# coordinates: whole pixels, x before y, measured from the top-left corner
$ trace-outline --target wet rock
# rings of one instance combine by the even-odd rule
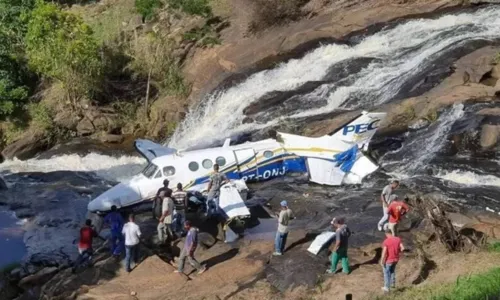
[[[0,190],[7,190],[8,188],[8,187],[3,178],[0,175]]]
[[[99,136],[99,140],[104,143],[122,143],[124,140],[125,139],[123,135],[109,134],[103,134]]]
[[[2,156],[6,159],[10,159],[17,158],[23,160],[31,158],[40,152],[48,148],[49,144],[45,137],[44,133],[38,132],[27,132],[20,139],[13,143],[7,146],[2,152]]]
[[[492,57],[500,50],[496,47],[484,47],[469,54],[458,60],[454,65],[457,70],[463,73],[463,78],[464,84],[471,83],[480,83],[486,74],[492,71],[493,67],[492,61]]]
[[[418,120],[407,127],[411,130],[415,130],[414,131],[422,129],[430,125],[430,122],[428,120],[424,119],[420,119]]]
[[[58,271],[58,267],[49,267],[43,269],[35,274],[22,278],[18,283],[19,287],[26,289],[27,287],[32,286],[41,285],[50,280],[53,275]]]
[[[500,135],[500,126],[498,125],[497,125],[483,124],[481,130],[480,144],[483,149],[487,149],[493,147],[497,144],[498,138],[499,133]]]
[[[1,192],[1,200],[20,217],[31,217],[26,225],[26,231],[24,235],[24,241],[27,252],[25,261],[32,265],[45,266],[57,266],[66,265],[75,259],[78,254],[74,242],[78,235],[78,231],[86,217],[87,205],[90,200],[107,189],[108,182],[96,177],[91,173],[79,172],[60,171],[45,173],[23,173],[6,176],[8,180],[15,183],[9,190]],[[81,187],[86,187],[90,193],[81,194]],[[28,272],[33,274],[36,270]]]

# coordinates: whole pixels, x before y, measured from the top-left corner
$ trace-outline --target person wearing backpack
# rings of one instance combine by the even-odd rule
[[[351,235],[351,231],[350,230],[345,223],[344,218],[334,218],[330,224],[335,228],[335,243],[332,248],[331,263],[331,267],[326,272],[333,275],[336,271],[339,260],[343,261],[342,262],[342,270],[344,274],[349,274],[350,272],[348,256],[347,254],[348,250],[348,240]]]

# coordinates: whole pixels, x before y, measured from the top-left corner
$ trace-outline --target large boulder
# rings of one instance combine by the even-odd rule
[[[482,127],[481,131],[480,144],[483,149],[487,149],[493,147],[497,144],[498,140],[498,136],[500,133],[500,126],[498,125],[484,124]]]
[[[25,133],[22,137],[13,143],[5,147],[5,148],[2,152],[2,156],[6,159],[10,159],[17,158],[21,160],[28,159],[34,157],[38,153],[48,148],[50,144],[46,138],[44,133],[40,132],[34,132],[30,131]]]
[[[492,57],[494,57],[499,51],[498,47],[488,46],[475,51],[463,57],[456,62],[454,66],[459,72],[463,72],[463,78],[464,84],[469,83],[480,83],[486,74],[491,73],[494,66],[492,61]]]

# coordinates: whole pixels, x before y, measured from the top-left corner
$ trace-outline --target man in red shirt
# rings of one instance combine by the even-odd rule
[[[407,204],[402,201],[400,201],[397,195],[391,195],[392,200],[390,205],[388,206],[388,210],[389,220],[388,227],[391,231],[393,236],[397,236],[398,234],[398,224],[400,221],[403,215],[405,215],[409,210],[409,208]]]
[[[399,260],[400,252],[404,251],[404,247],[400,238],[393,235],[391,230],[388,227],[385,232],[386,238],[383,243],[383,249],[380,263],[383,269],[384,279],[384,287],[381,288],[385,292],[389,292],[391,288],[395,288],[396,279],[395,278],[395,271],[397,263]]]
[[[78,246],[79,255],[72,269],[74,273],[80,265],[87,260],[91,261],[93,249],[92,248],[93,238],[97,236],[97,234],[93,227],[90,219],[87,219],[84,226],[80,230],[80,237],[79,241]]]

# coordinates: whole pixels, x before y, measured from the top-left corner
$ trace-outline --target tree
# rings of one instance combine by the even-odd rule
[[[22,111],[30,96],[33,84],[36,80],[26,67],[24,59],[24,35],[26,31],[27,21],[26,17],[34,6],[34,0],[0,0],[0,120],[4,120],[8,117],[12,117],[20,111]]]
[[[41,75],[62,82],[67,97],[74,110],[78,108],[79,100],[90,96],[99,87],[103,66],[99,51],[99,46],[93,35],[91,28],[79,17],[71,13],[63,11],[56,4],[48,3],[38,0],[30,16],[25,39],[26,49],[29,65]]]

